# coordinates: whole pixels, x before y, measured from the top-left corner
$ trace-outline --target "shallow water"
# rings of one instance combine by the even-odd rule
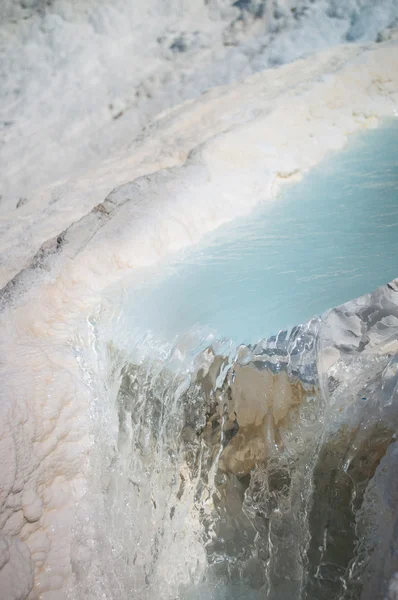
[[[394,122],[387,126],[358,135],[343,152],[331,156],[299,183],[286,189],[270,204],[259,207],[255,213],[218,229],[191,250],[175,257],[144,276],[145,283],[131,289],[128,302],[132,317],[138,318],[143,330],[150,329],[168,340],[198,325],[240,342],[252,342],[303,322],[327,309],[359,296],[394,278],[398,272],[398,125]]]

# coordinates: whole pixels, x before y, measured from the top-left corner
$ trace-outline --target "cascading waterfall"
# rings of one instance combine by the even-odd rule
[[[166,347],[148,335],[127,352],[108,337],[115,324],[102,328],[100,316],[92,319],[95,365],[75,349],[83,369],[103,381],[107,415],[97,433],[103,452],[97,465],[92,464],[93,486],[87,500],[95,511],[95,537],[101,541],[96,551],[97,567],[84,576],[86,597],[101,597],[100,590],[106,588],[106,597],[205,599],[347,599],[372,598],[368,589],[385,590],[386,578],[380,578],[380,544],[382,537],[377,513],[386,487],[390,489],[398,425],[396,357],[389,352],[375,353],[374,343],[390,343],[394,336],[384,323],[387,303],[390,321],[398,318],[396,292],[386,288],[378,305],[372,297],[362,306],[335,312],[252,346],[235,346],[229,342],[218,343],[209,334],[198,341],[198,330]],[[332,345],[326,334],[332,322],[334,335],[341,333],[338,358],[328,370],[321,363]],[[343,337],[353,338],[350,346]],[[109,414],[113,412],[111,432]],[[394,521],[394,506],[389,507]]]
[[[77,510],[74,561],[75,582],[70,597],[114,599],[135,598],[142,600],[371,600],[395,597],[396,487],[393,475],[397,460],[398,402],[397,366],[398,306],[396,282],[312,320],[254,344],[239,344],[202,325],[190,326],[190,318],[202,305],[194,296],[203,293],[207,304],[216,301],[220,322],[240,334],[243,325],[235,322],[230,297],[231,281],[239,287],[244,307],[249,282],[255,291],[254,306],[270,287],[258,288],[270,248],[264,241],[264,228],[274,226],[273,249],[281,242],[279,273],[285,277],[284,250],[286,235],[274,236],[278,221],[270,208],[260,220],[251,216],[231,242],[228,228],[218,236],[208,258],[205,244],[171,265],[166,265],[159,281],[150,269],[125,290],[112,288],[70,344],[92,397],[91,413],[95,451],[90,454],[88,487]],[[297,231],[306,230],[305,245],[298,236],[294,252],[305,258],[307,278],[319,286],[318,261],[308,258],[318,247],[307,243],[308,230],[315,240],[322,234],[332,265],[338,247],[338,263],[345,266],[337,293],[344,294],[344,282],[351,286],[367,277],[377,282],[380,275],[378,254],[366,271],[360,254],[351,256],[363,243],[368,257],[389,237],[392,253],[395,244],[394,145],[397,129],[375,132],[356,154],[349,182],[344,174],[332,193],[350,195],[350,206],[364,216],[353,243],[344,238],[350,211],[343,205],[319,224],[315,213],[311,227],[297,216],[293,222]],[[378,170],[363,173],[358,166],[374,165],[380,141],[388,149]],[[316,170],[304,191],[315,181],[317,191],[327,188],[327,178],[336,174],[330,166],[325,181]],[[310,301],[319,288],[302,288],[301,272],[297,266],[296,287]],[[327,236],[332,219],[343,222],[340,241]],[[183,314],[179,291],[190,288],[192,303]],[[385,204],[374,207],[374,191],[377,187]],[[352,157],[351,150],[336,162],[341,173],[341,163]],[[242,278],[249,264],[254,275]],[[203,276],[202,264],[214,267]],[[378,223],[373,235],[372,214]],[[286,203],[280,221],[285,222]]]

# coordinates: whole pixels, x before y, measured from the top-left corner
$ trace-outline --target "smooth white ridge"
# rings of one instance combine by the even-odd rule
[[[114,211],[95,231],[88,226],[107,209],[105,203],[64,234],[66,242],[42,270],[32,265],[8,291],[0,318],[0,374],[2,381],[0,409],[0,600],[64,600],[67,586],[73,586],[71,546],[75,520],[87,485],[87,458],[95,452],[90,407],[95,400],[93,388],[83,376],[71,348],[76,340],[89,347],[90,328],[84,318],[99,305],[102,291],[139,267],[155,263],[167,254],[195,242],[207,231],[254,208],[257,203],[273,200],[283,183],[294,180],[321,161],[329,151],[339,150],[356,130],[376,126],[382,118],[396,117],[398,105],[398,43],[393,34],[388,42],[363,46],[343,46],[255,76],[236,86],[220,88],[162,118],[142,146],[140,158],[126,156],[120,160],[119,182],[127,173],[155,173],[110,194],[108,206],[114,202]],[[172,132],[174,147],[181,146],[181,156],[190,155],[182,167],[157,172],[160,165],[178,164],[177,159],[160,158],[155,151]],[[108,186],[112,169],[109,165],[98,170],[98,190]],[[91,187],[94,178],[76,183],[74,193]],[[184,131],[181,144],[176,133]]]

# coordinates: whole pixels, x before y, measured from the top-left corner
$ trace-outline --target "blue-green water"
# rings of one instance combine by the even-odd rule
[[[169,339],[198,325],[215,331],[218,336],[231,338],[236,342],[253,342],[305,321],[329,308],[361,295],[398,276],[398,127],[395,122],[355,137],[344,151],[331,156],[296,185],[284,189],[281,195],[270,204],[261,206],[250,216],[237,220],[205,237],[200,244],[147,273],[145,284],[131,288],[129,294],[129,311],[142,328]]]

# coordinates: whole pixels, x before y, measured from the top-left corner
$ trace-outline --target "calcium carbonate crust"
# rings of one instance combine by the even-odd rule
[[[398,21],[398,0],[263,0],[148,0],[144,4],[126,0],[84,0],[3,0],[0,4],[0,126],[2,175],[0,183],[0,286],[4,284],[25,267],[44,242],[86,214],[114,187],[165,167],[181,166],[191,150],[213,135],[252,118],[253,113],[267,110],[266,99],[275,101],[283,90],[276,85],[276,79],[283,85],[295,86],[296,76],[265,79],[261,87],[262,102],[246,97],[244,112],[232,98],[231,108],[225,101],[222,120],[218,118],[222,93],[209,91],[216,85],[233,83],[268,67],[274,67],[341,43],[383,41],[394,37],[393,27]],[[203,93],[202,115],[191,102]],[[311,80],[311,63],[306,60],[307,78]],[[314,59],[313,66],[321,77],[321,65]],[[185,100],[186,110],[171,108]],[[333,70],[332,65],[325,64],[325,71]]]
[[[93,398],[70,348],[73,335],[86,336],[81,320],[97,306],[104,288],[121,280],[130,270],[157,262],[162,257],[198,240],[205,232],[252,209],[256,203],[273,199],[282,184],[296,179],[317,163],[330,151],[341,149],[350,134],[362,128],[376,126],[381,118],[393,117],[398,105],[398,42],[393,40],[378,45],[345,47],[255,76],[236,87],[221,88],[165,117],[165,124],[157,130],[161,139],[180,121],[185,129],[195,129],[182,154],[197,140],[183,166],[156,172],[156,160],[146,175],[116,189],[82,219],[42,246],[29,265],[1,290],[0,336],[2,389],[0,432],[0,600],[61,600],[73,578],[70,551],[75,513],[85,492],[87,460],[92,444],[89,410]],[[360,324],[351,316],[337,330],[335,321],[351,307],[327,314],[324,327],[330,343],[321,348],[319,370],[326,373],[337,361],[335,331],[343,330],[344,346],[364,335]],[[372,333],[372,352],[388,352],[384,334],[392,318],[387,305],[379,339]],[[396,282],[367,298],[366,303],[380,305],[396,297]],[[144,153],[156,143],[151,139]]]
[[[166,131],[163,125],[148,132],[142,130],[154,116],[184,101],[188,103],[217,85],[231,84],[259,71],[287,63],[311,52],[350,42],[361,43],[387,40],[398,22],[398,0],[230,0],[112,0],[1,0],[0,5],[0,159],[1,166],[0,203],[2,218],[0,222],[0,286],[4,284],[22,269],[42,244],[91,210],[111,188],[163,167],[182,165],[189,151],[208,138],[199,131],[208,128],[199,117],[197,132],[191,124],[187,131],[181,120]],[[216,131],[225,131],[231,123],[226,110]],[[144,156],[141,146],[142,137],[152,140],[149,156]],[[245,118],[241,113],[235,123]],[[134,143],[139,133],[140,143]]]

